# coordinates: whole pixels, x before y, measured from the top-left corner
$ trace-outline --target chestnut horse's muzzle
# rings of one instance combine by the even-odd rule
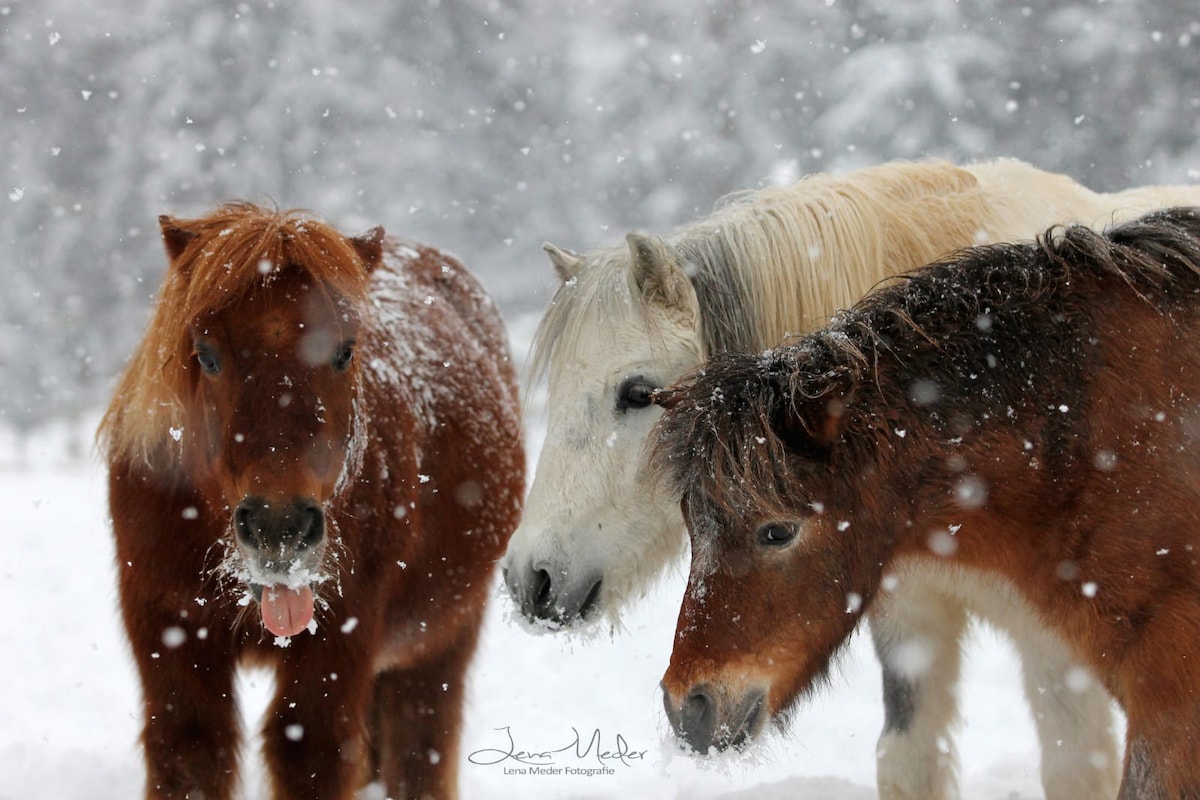
[[[257,497],[245,497],[234,511],[234,526],[239,544],[245,549],[255,554],[259,566],[263,571],[285,573],[299,563],[307,562],[316,553],[325,536],[324,514],[320,505],[311,499],[301,498],[286,501],[268,500]]]
[[[681,701],[675,699],[664,684],[663,689],[664,705],[672,730],[697,753],[704,754],[711,749],[721,751],[731,748],[742,748],[764,725],[765,692],[760,689],[747,691],[737,698],[725,697],[704,683],[693,687]]]

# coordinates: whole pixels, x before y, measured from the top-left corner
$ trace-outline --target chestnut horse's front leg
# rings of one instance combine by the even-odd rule
[[[384,671],[376,678],[373,717],[373,736],[378,778],[390,797],[399,800],[452,800],[458,797],[457,780],[466,671],[475,649],[480,624],[478,620],[461,629],[456,640],[440,652],[409,668]]]
[[[227,642],[180,621],[177,613],[140,608],[135,625],[127,624],[132,648],[142,679],[145,721],[142,739],[147,771],[145,795],[149,800],[230,800],[236,783],[240,735],[233,684],[236,663]]]
[[[277,691],[263,725],[264,754],[275,800],[350,800],[367,779],[368,745],[366,738],[366,717],[371,688],[371,656],[363,648],[355,649],[339,639],[336,626],[331,634],[327,631],[314,636],[304,632],[293,638],[282,654],[276,675]]]

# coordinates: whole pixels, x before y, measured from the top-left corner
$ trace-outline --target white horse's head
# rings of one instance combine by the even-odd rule
[[[668,495],[642,470],[646,439],[661,410],[651,403],[651,391],[668,385],[702,361],[699,307],[686,270],[674,251],[655,237],[630,233],[626,248],[597,249],[582,256],[545,244],[545,248],[562,282],[535,340],[534,374],[548,376],[548,430],[521,524],[512,537],[503,564],[507,586],[525,616],[567,626],[601,609],[614,613],[628,595],[645,586],[684,548],[683,523],[676,499]]]

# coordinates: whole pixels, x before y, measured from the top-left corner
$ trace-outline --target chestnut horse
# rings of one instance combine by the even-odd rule
[[[938,587],[1018,629],[1038,627],[1065,644],[1078,660],[1066,683],[1083,690],[1094,674],[1123,708],[1129,720],[1121,798],[1200,798],[1200,571],[1194,553],[1200,542],[1200,220],[1197,209],[1175,209],[1112,228],[1105,236],[1083,227],[1053,228],[1035,243],[981,247],[924,268],[869,296],[826,328],[765,353],[720,356],[659,399],[667,409],[657,425],[653,463],[672,476],[690,532],[693,558],[663,693],[674,730],[698,751],[741,745],[813,687],[872,604],[912,582]],[[900,731],[910,724],[921,674],[931,661],[917,646],[894,660],[896,679],[886,725]]]
[[[159,218],[170,263],[150,325],[120,382],[99,433],[107,457],[121,609],[144,693],[144,748],[147,798],[230,798],[236,785],[240,736],[234,689],[235,669],[243,662],[273,667],[278,690],[264,722],[264,752],[274,798],[349,798],[368,781],[380,781],[390,797],[455,797],[465,670],[474,652],[494,566],[518,520],[525,483],[517,390],[503,325],[495,305],[461,263],[427,246],[385,240],[381,227],[352,239],[305,215],[231,203],[200,219]]]

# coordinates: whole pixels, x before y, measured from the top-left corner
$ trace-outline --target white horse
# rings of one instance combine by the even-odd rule
[[[526,616],[564,626],[603,610],[615,618],[620,605],[643,590],[684,551],[684,525],[677,502],[640,471],[646,437],[659,414],[649,395],[720,350],[763,350],[828,318],[887,276],[922,265],[954,249],[981,243],[1030,238],[1055,223],[1110,224],[1168,205],[1200,205],[1200,187],[1150,187],[1112,194],[1097,194],[1063,176],[1041,171],[1019,161],[1005,160],[958,167],[944,162],[892,163],[842,176],[814,175],[793,185],[741,195],[708,217],[659,237],[630,233],[625,245],[578,254],[544,245],[562,283],[534,338],[533,379],[548,376],[549,427],[521,524],[512,538],[503,564],[508,588]],[[957,756],[950,736],[958,716],[956,686],[968,610],[1009,632],[1018,648],[1042,751],[1042,780],[1048,800],[1115,797],[1120,772],[1111,701],[1095,681],[1080,680],[1074,656],[1000,585],[991,594],[968,593],[954,580],[905,582],[886,605],[873,605],[869,623],[882,665],[885,724],[877,752],[880,797],[940,800],[957,796]]]

